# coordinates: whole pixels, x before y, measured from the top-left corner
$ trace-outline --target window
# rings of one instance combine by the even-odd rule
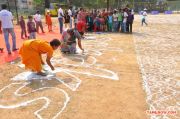
[[[27,0],[21,0],[22,3],[27,3]]]

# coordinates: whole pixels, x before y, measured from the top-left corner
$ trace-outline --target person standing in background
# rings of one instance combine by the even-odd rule
[[[72,12],[72,7],[70,6],[68,11],[69,21],[69,28],[72,28],[73,15]]]
[[[131,10],[129,10],[127,20],[127,32],[132,33],[132,26],[134,18],[134,15]]]
[[[20,22],[21,32],[21,39],[24,39],[23,35],[24,37],[24,34],[26,39],[27,37],[26,28],[25,21],[23,16],[20,17],[20,21],[19,24]]]
[[[36,39],[36,30],[35,23],[33,21],[33,17],[32,16],[28,16],[29,21],[27,23],[27,28],[29,35],[29,39]]]
[[[34,19],[36,23],[36,29],[39,34],[39,26],[41,29],[42,33],[45,33],[43,29],[43,27],[40,13],[41,12],[37,11],[34,17]]]
[[[60,34],[62,34],[63,30],[63,19],[64,15],[63,10],[59,4],[58,17],[59,24],[60,30]]]
[[[120,9],[118,15],[118,31],[122,31],[120,32],[124,31],[121,29],[123,29],[122,25],[123,27],[122,23],[123,25],[123,11],[124,10]]]
[[[90,14],[87,14],[86,19],[87,27],[87,31],[92,32],[93,30],[93,18],[92,13],[88,13]]]
[[[147,26],[148,25],[146,21],[147,13],[146,11],[148,10],[145,8],[142,14],[142,27],[144,22],[146,25]]]
[[[124,9],[123,18],[123,32],[127,33],[125,32],[127,32],[126,29],[127,19],[128,15],[127,11],[129,10],[126,8]]]
[[[6,4],[2,4],[2,10],[0,12],[0,20],[2,24],[3,32],[6,45],[7,50],[9,55],[11,54],[11,50],[9,40],[9,34],[11,34],[12,38],[13,45],[12,47],[12,51],[16,51],[19,49],[17,48],[16,47],[16,36],[14,32],[13,22],[12,19],[13,21],[13,16],[11,12],[7,10],[5,9],[7,9],[7,5]]]
[[[113,17],[112,14],[114,13],[110,12],[108,18],[107,17],[108,25],[108,31],[111,32],[112,32],[113,21]]]
[[[116,32],[118,31],[118,17],[117,10],[115,8],[113,15],[113,31]]]
[[[64,20],[65,28],[67,29],[69,25],[70,19],[69,14],[68,16],[68,12],[69,11],[65,10],[64,15]]]
[[[48,31],[51,32],[52,32],[52,23],[50,11],[48,9],[45,19],[46,17],[46,23],[48,26]]]

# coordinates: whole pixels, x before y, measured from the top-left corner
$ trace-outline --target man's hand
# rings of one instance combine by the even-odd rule
[[[84,49],[82,49],[82,53],[84,53]]]

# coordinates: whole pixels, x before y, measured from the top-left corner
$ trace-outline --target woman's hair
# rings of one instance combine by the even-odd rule
[[[60,41],[57,39],[53,39],[50,43],[51,46],[56,46],[57,47],[61,45]]]

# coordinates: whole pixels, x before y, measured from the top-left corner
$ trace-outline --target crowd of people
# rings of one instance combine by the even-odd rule
[[[70,24],[70,28],[72,28],[72,19],[74,19],[74,25],[77,30],[81,32],[84,30],[83,32],[119,32],[128,33],[132,33],[132,26],[134,18],[134,14],[133,10],[132,10],[127,7],[126,7],[122,9],[117,9],[106,11],[105,9],[101,10],[97,10],[87,11],[85,9],[81,8],[78,10],[72,10],[71,6],[69,9],[69,10],[64,13],[63,12],[62,8],[59,9],[59,22],[61,23],[61,20],[60,20],[64,15],[65,23],[65,24],[69,23]],[[62,32],[61,29],[60,31]],[[59,25],[61,26],[61,24]],[[83,30],[82,28],[83,26]]]
[[[84,53],[84,49],[81,43],[81,39],[82,39],[85,32],[113,32],[132,33],[132,27],[134,18],[134,14],[133,10],[129,9],[128,7],[121,9],[116,9],[107,11],[105,10],[97,10],[87,11],[81,7],[79,10],[72,10],[72,7],[64,11],[59,5],[58,14],[59,30],[62,35],[61,40],[54,39],[49,43],[43,40],[36,39],[36,33],[40,33],[39,27],[42,33],[45,33],[43,26],[42,20],[42,16],[38,10],[35,15],[28,16],[28,20],[26,24],[23,16],[21,16],[19,22],[21,30],[21,39],[28,39],[30,40],[25,40],[20,49],[20,51],[16,46],[16,35],[14,31],[13,20],[13,16],[11,12],[7,10],[7,5],[3,3],[0,13],[0,33],[3,33],[5,41],[7,51],[10,56],[12,52],[19,50],[19,54],[21,55],[22,61],[26,67],[36,72],[40,75],[46,75],[41,72],[42,66],[44,63],[41,57],[41,54],[47,54],[47,58],[46,61],[52,70],[55,70],[50,61],[54,50],[58,49],[59,46],[62,53],[74,54],[77,53],[76,44]],[[48,31],[51,32],[53,31],[52,24],[53,26],[53,20],[52,22],[50,11],[45,14],[45,21],[48,27]],[[144,22],[146,25],[145,18],[147,15],[147,13],[143,13],[142,26]],[[12,49],[11,49],[9,41],[9,33],[12,37]],[[0,48],[0,51],[3,52],[3,48]],[[1,29],[2,26],[2,31]]]

